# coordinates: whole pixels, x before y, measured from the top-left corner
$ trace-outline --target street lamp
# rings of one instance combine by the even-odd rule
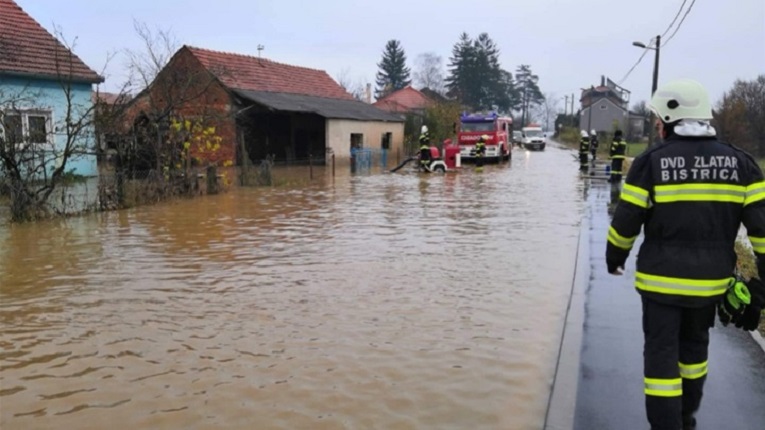
[[[657,89],[658,81],[659,64],[661,41],[661,36],[657,35],[655,38],[655,43],[654,47],[648,46],[641,42],[637,41],[633,42],[633,46],[639,47],[645,49],[655,50],[655,56],[651,94],[653,95]],[[653,146],[653,139],[654,123],[655,121],[653,112],[652,110],[650,115],[649,138],[648,147]]]

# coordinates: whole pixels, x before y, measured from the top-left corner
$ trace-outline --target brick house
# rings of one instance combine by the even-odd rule
[[[216,132],[222,139],[220,151],[214,155],[221,160],[231,160],[240,164],[245,153],[253,163],[272,154],[277,161],[300,162],[311,157],[315,160],[325,159],[326,153],[333,152],[337,158],[350,158],[352,148],[399,149],[403,147],[403,119],[355,99],[324,71],[279,63],[256,57],[185,46],[176,52],[151,85],[135,98],[131,110],[136,122],[140,122],[141,115],[150,111],[170,116],[181,116],[187,119],[200,119],[216,128]]]

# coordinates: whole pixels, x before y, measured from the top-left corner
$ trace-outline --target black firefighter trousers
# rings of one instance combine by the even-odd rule
[[[713,326],[716,315],[716,308],[714,304],[699,308],[688,308],[666,305],[643,297],[642,302],[643,311],[645,398],[647,417],[653,430],[679,430],[693,422],[693,416],[700,406],[704,383],[706,379],[709,336],[709,329]]]

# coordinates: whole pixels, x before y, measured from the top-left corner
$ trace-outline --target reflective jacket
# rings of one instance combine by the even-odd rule
[[[762,172],[751,156],[739,149],[712,138],[675,137],[648,150],[635,159],[629,171],[608,234],[606,256],[608,264],[622,267],[643,226],[644,240],[637,257],[636,287],[640,294],[662,303],[687,307],[700,307],[716,301],[726,290],[736,264],[734,245],[741,223],[745,226],[757,258],[760,274],[765,274],[765,183]],[[753,295],[762,296],[765,292],[752,291]]]
[[[589,152],[590,142],[588,137],[582,137],[580,141],[580,145],[579,150],[580,154],[586,154]]]
[[[476,157],[481,157],[485,154],[486,150],[486,148],[485,143],[479,140],[476,144],[475,147],[475,153]]]
[[[610,148],[609,155],[611,159],[624,159],[626,151],[626,142],[622,140],[617,140],[615,139],[612,143]]]
[[[426,133],[422,133],[419,138],[419,143],[422,145],[430,146],[430,136],[428,132],[424,132]]]

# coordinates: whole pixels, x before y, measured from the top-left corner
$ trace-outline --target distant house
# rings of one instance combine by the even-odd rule
[[[627,133],[629,122],[629,92],[604,77],[601,77],[601,85],[587,89],[583,89],[580,100],[581,110],[579,126],[583,130],[609,133],[613,131],[615,125]]]
[[[279,63],[258,57],[183,46],[171,59],[155,80],[133,103],[132,114],[137,118],[149,108],[149,104],[168,104],[174,96],[178,106],[173,106],[173,115],[202,120],[209,126],[215,126],[216,134],[222,138],[220,149],[214,158],[242,163],[245,153],[253,163],[272,155],[278,161],[306,161],[310,158],[321,161],[329,152],[340,158],[350,158],[352,148],[391,149],[403,148],[403,119],[356,99],[347,92],[324,71]],[[180,90],[187,91],[184,97],[177,96]]]
[[[0,0],[0,126],[0,137],[8,141],[29,143],[37,156],[43,154],[46,171],[58,166],[61,152],[66,144],[66,116],[75,121],[93,110],[92,86],[104,80],[39,24],[12,0]],[[97,170],[92,127],[86,127],[78,136],[77,147],[83,149],[67,161],[67,170],[73,169],[74,173],[85,176],[97,176]],[[69,102],[71,102],[71,113],[67,115]]]
[[[427,107],[434,104],[434,100],[410,85],[399,90],[395,91],[376,101],[373,105],[381,109],[389,112],[398,114],[415,113],[422,114]]]

